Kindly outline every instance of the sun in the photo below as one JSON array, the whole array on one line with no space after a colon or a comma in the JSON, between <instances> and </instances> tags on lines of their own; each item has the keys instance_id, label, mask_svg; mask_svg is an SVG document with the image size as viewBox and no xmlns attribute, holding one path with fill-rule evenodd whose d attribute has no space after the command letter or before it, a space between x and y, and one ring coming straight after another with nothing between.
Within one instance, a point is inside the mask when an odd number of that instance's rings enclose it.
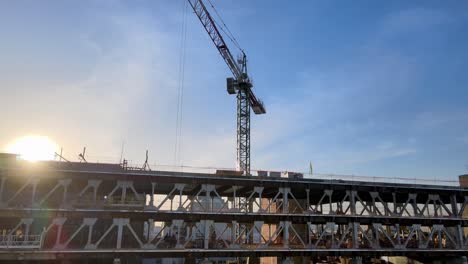
<instances>
[{"instance_id":1,"label":"sun","mask_svg":"<svg viewBox=\"0 0 468 264\"><path fill-rule=\"evenodd\" d=\"M6 150L10 153L18 154L21 159L32 161L49 160L53 160L56 152L58 148L57 144L45 136L26 136L17 139L12 143L7 146Z\"/></svg>"}]
</instances>

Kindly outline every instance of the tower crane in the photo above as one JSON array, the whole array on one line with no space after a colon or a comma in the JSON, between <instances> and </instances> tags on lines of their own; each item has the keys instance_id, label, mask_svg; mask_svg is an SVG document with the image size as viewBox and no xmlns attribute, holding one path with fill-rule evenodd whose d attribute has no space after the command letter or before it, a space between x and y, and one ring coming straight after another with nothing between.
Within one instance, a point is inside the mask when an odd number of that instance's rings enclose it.
<instances>
[{"instance_id":1,"label":"tower crane","mask_svg":"<svg viewBox=\"0 0 468 264\"><path fill-rule=\"evenodd\" d=\"M242 49L237 61L234 58L218 29L214 20L208 11L202 0L187 0L222 57L234 76L227 78L227 92L232 95L237 94L237 158L236 169L246 175L250 175L250 108L256 114L265 114L266 110L262 101L257 98L252 90L253 85L247 71L247 57Z\"/></svg>"}]
</instances>

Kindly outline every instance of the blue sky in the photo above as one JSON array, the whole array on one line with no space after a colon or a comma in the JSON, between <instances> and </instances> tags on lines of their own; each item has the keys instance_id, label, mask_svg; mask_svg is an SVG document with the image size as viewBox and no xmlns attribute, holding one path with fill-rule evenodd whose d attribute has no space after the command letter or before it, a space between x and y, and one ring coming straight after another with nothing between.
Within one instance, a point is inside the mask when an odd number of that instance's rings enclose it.
<instances>
[{"instance_id":1,"label":"blue sky","mask_svg":"<svg viewBox=\"0 0 468 264\"><path fill-rule=\"evenodd\" d=\"M317 172L344 174L452 179L467 171L468 155L468 33L468 2L461 1L255 1L212 0L248 55L256 92L266 103L268 114L252 118L252 168L306 171L311 160ZM125 158L142 164L146 148L150 151L150 162L158 164L180 164L200 166L235 167L235 98L225 92L225 79L230 73L193 13L184 8L184 1L31 1L0 1L0 102L2 106L1 118L0 148L22 135L35 134L48 136L64 148L66 156L74 159L85 145L92 160L118 161L122 145L125 141ZM174 161L175 129L179 76L180 40L184 11L187 19L187 32L181 151L181 158Z\"/></svg>"}]
</instances>

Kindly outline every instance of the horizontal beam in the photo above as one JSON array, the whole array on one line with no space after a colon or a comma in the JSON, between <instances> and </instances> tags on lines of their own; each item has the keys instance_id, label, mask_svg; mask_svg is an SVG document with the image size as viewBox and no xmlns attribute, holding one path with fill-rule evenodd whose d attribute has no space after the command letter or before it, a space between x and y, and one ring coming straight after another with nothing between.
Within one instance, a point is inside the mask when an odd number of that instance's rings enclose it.
<instances>
[{"instance_id":1,"label":"horizontal beam","mask_svg":"<svg viewBox=\"0 0 468 264\"><path fill-rule=\"evenodd\" d=\"M194 212L175 211L157 210L151 209L147 210L91 209L60 209L26 208L20 209L14 208L0 210L0 218L4 221L10 218L23 218L28 217L40 219L49 219L51 215L60 215L73 218L96 217L102 219L125 218L130 218L134 220L144 220L153 219L156 221L170 221L174 219L180 219L186 222L198 222L201 220L213 220L217 222L227 222L236 221L240 223L252 223L255 221L262 221L273 224L283 221L291 221L295 223L309 223L323 224L329 222L334 222L338 224L345 224L351 222L357 222L364 224L380 223L385 225L398 223L403 225L408 224L419 224L424 225L443 224L446 226L468 226L468 218L420 217L402 217L380 216L370 216L319 214L301 214L279 213L271 214L265 213L225 212Z\"/></svg>"},{"instance_id":2,"label":"horizontal beam","mask_svg":"<svg viewBox=\"0 0 468 264\"><path fill-rule=\"evenodd\" d=\"M59 164L57 168L49 167L38 169L34 172L35 177L55 179L67 177L67 178L90 179L98 178L104 180L131 180L136 182L141 181L145 182L154 181L161 183L175 183L227 185L246 186L282 187L287 186L292 188L303 189L309 188L310 190L334 187L336 189L348 189L352 188L356 190L369 191L390 192L396 190L403 192L407 191L428 192L436 191L440 194L458 192L468 195L468 188L464 188L453 186L425 185L415 184L405 184L386 182L371 182L317 179L310 178L298 179L280 178L249 176L230 176L205 173L174 172L172 171L127 171L122 169L121 171L89 170L80 169L80 163L74 164L64 163L66 164ZM23 177L32 173L30 169L13 169L9 168L2 171L3 176L16 176ZM69 169L61 168L69 164Z\"/></svg>"},{"instance_id":3,"label":"horizontal beam","mask_svg":"<svg viewBox=\"0 0 468 264\"><path fill-rule=\"evenodd\" d=\"M425 250L421 249L401 250L357 249L289 249L279 248L277 249L256 249L252 250L242 249L192 249L188 250L178 249L157 250L123 249L79 250L52 250L32 251L28 250L14 251L0 251L0 260L35 260L39 259L44 260L67 259L90 258L100 259L107 258L117 258L137 256L144 258L175 257L187 257L187 256L200 258L205 257L246 257L253 256L257 257L268 256L343 256L341 257L352 256L381 256L436 257L465 256L467 251L463 249L459 250Z\"/></svg>"}]
</instances>

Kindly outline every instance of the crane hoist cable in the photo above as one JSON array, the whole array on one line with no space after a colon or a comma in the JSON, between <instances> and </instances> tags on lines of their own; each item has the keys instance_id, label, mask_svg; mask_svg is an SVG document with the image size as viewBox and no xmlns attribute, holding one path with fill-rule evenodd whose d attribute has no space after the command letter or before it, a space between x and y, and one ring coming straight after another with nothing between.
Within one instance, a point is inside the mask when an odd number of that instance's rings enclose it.
<instances>
[{"instance_id":1,"label":"crane hoist cable","mask_svg":"<svg viewBox=\"0 0 468 264\"><path fill-rule=\"evenodd\" d=\"M186 50L187 40L187 13L188 5L186 1L183 1L182 7L181 18L182 21L180 37L179 67L178 72L177 100L175 137L174 156L174 165L177 165L181 160L181 143L182 131L183 109L183 101L185 78Z\"/></svg>"}]
</instances>

